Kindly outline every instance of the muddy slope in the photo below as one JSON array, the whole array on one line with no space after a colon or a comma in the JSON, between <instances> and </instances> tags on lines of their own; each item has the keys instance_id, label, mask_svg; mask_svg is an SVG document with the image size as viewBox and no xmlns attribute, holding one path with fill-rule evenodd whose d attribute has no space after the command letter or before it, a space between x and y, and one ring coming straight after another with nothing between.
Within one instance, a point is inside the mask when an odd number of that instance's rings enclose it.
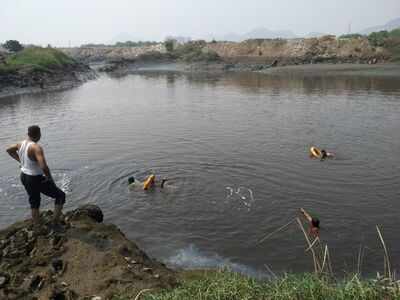
<instances>
[{"instance_id":1,"label":"muddy slope","mask_svg":"<svg viewBox=\"0 0 400 300\"><path fill-rule=\"evenodd\" d=\"M121 292L134 294L144 289L165 288L176 286L176 274L160 263L150 258L122 233L115 225L102 223L103 216L101 210L96 206L88 205L66 214L64 232L54 231L51 226L52 212L46 212L42 214L45 225L38 231L33 229L30 220L17 223L5 229L0 232L0 300L19 299L91 299L96 296L101 297L96 299L110 299Z\"/></svg>"}]
</instances>

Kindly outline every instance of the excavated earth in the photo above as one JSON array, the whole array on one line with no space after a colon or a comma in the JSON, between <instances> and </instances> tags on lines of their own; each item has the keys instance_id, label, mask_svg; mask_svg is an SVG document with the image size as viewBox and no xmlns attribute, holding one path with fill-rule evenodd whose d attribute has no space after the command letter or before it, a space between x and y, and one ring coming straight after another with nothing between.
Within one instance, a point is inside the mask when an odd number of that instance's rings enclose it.
<instances>
[{"instance_id":1,"label":"excavated earth","mask_svg":"<svg viewBox=\"0 0 400 300\"><path fill-rule=\"evenodd\" d=\"M42 213L41 217L43 222L42 227L34 229L30 220L16 223L0 232L0 300L19 299L57 300L86 299L109 299L122 293L136 295L142 290L174 287L177 282L177 277L175 272L169 269L165 265L150 258L133 242L127 239L124 235L115 225L103 223L103 215L99 207L92 205L86 205L65 214L62 228L52 229L51 223L52 211Z\"/></svg>"}]
</instances>

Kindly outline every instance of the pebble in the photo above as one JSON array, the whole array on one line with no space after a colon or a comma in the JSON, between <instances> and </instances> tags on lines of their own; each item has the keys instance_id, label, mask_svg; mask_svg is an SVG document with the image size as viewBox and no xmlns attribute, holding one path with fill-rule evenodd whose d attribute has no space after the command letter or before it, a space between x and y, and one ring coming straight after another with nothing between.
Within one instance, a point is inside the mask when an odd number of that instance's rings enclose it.
<instances>
[{"instance_id":1,"label":"pebble","mask_svg":"<svg viewBox=\"0 0 400 300\"><path fill-rule=\"evenodd\" d=\"M63 268L63 261L60 259L53 259L52 264L53 271L56 273L62 270Z\"/></svg>"},{"instance_id":2,"label":"pebble","mask_svg":"<svg viewBox=\"0 0 400 300\"><path fill-rule=\"evenodd\" d=\"M28 239L32 239L34 236L34 232L32 231L28 231L27 233Z\"/></svg>"},{"instance_id":3,"label":"pebble","mask_svg":"<svg viewBox=\"0 0 400 300\"><path fill-rule=\"evenodd\" d=\"M141 269L145 272L150 272L153 270L150 268L144 267L146 268Z\"/></svg>"},{"instance_id":4,"label":"pebble","mask_svg":"<svg viewBox=\"0 0 400 300\"><path fill-rule=\"evenodd\" d=\"M7 283L8 279L6 276L0 276L0 288L1 288Z\"/></svg>"}]
</instances>

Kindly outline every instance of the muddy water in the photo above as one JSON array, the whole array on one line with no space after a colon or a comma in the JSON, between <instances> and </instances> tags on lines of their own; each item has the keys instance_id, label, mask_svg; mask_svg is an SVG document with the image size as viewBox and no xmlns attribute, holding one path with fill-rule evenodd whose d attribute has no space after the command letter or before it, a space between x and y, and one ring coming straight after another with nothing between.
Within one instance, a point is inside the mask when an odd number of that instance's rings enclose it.
<instances>
[{"instance_id":1,"label":"muddy water","mask_svg":"<svg viewBox=\"0 0 400 300\"><path fill-rule=\"evenodd\" d=\"M189 75L166 72L147 72L117 79L104 76L80 87L67 91L0 99L0 139L2 147L22 139L28 125L36 123L42 127L44 145L48 160L57 181L67 193L68 209L87 202L95 202L102 208L108 221L115 223L151 255L159 258L170 264L189 267L205 267L225 265L250 274L265 274L264 263L276 272L312 270L311 258L304 252L305 244L300 230L293 224L258 246L254 246L259 238L285 224L297 216L299 208L303 207L321 219L321 238L329 245L335 271L354 271L360 245L365 248L363 270L366 274L382 270L382 255L374 226L379 223L392 255L394 268L400 265L400 244L398 240L400 204L399 176L400 172L400 84L397 78L365 76L278 76L257 74ZM18 179L18 166L3 151L0 157L0 227L4 226L29 215L26 195ZM142 181L150 173L171 179L164 190L158 188L145 192L138 188L127 189L127 179L130 175ZM336 159L324 162L308 159L308 148L312 145L321 146L335 153ZM52 208L52 202L43 197L43 207Z\"/></svg>"}]
</instances>

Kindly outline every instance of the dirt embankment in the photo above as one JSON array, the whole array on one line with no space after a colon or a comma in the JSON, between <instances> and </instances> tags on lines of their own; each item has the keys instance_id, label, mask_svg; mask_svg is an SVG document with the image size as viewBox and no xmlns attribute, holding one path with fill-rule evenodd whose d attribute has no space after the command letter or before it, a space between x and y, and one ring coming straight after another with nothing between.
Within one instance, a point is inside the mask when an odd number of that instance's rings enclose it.
<instances>
[{"instance_id":1,"label":"dirt embankment","mask_svg":"<svg viewBox=\"0 0 400 300\"><path fill-rule=\"evenodd\" d=\"M266 67L270 66L273 62L277 61L278 65L288 65L322 63L368 63L372 64L385 62L390 59L390 52L381 47L373 47L369 42L367 38L361 38L341 39L334 36L325 36L320 38L296 39L285 40L281 39L260 39L248 40L240 43L232 42L221 42L201 43L203 52L213 51L217 53L227 65L226 69L235 68L235 65L262 65ZM81 48L66 48L61 50L77 60L86 62L122 60L133 61L143 54L155 52L166 53L165 47L161 44L158 45L145 47L103 47Z\"/></svg>"},{"instance_id":2,"label":"dirt embankment","mask_svg":"<svg viewBox=\"0 0 400 300\"><path fill-rule=\"evenodd\" d=\"M373 63L384 62L391 58L388 51L383 48L371 46L367 38L340 39L333 36L325 36L320 38L316 38L285 40L278 39L270 40L248 40L241 43L224 42L208 43L207 48L214 51L226 60L234 63L238 63L242 62L247 63L251 62L258 63L271 63L277 60L279 65L309 64L314 63Z\"/></svg>"},{"instance_id":3,"label":"dirt embankment","mask_svg":"<svg viewBox=\"0 0 400 300\"><path fill-rule=\"evenodd\" d=\"M87 205L76 210L67 213L65 219L64 232L53 231L50 225L52 214L48 212L41 214L45 224L39 232L34 231L29 220L17 223L0 232L0 300L20 299L56 300L71 299L109 299L121 293L135 295L144 289L165 288L176 286L176 274L162 264L151 259L132 242L127 239L124 235L115 225L102 223L103 215L101 211L97 206Z\"/></svg>"},{"instance_id":4,"label":"dirt embankment","mask_svg":"<svg viewBox=\"0 0 400 300\"><path fill-rule=\"evenodd\" d=\"M157 45L138 47L90 47L68 48L60 48L59 50L79 61L88 63L97 62L119 60L133 60L139 56L146 53L157 52L164 53L166 50L162 43Z\"/></svg>"}]
</instances>

